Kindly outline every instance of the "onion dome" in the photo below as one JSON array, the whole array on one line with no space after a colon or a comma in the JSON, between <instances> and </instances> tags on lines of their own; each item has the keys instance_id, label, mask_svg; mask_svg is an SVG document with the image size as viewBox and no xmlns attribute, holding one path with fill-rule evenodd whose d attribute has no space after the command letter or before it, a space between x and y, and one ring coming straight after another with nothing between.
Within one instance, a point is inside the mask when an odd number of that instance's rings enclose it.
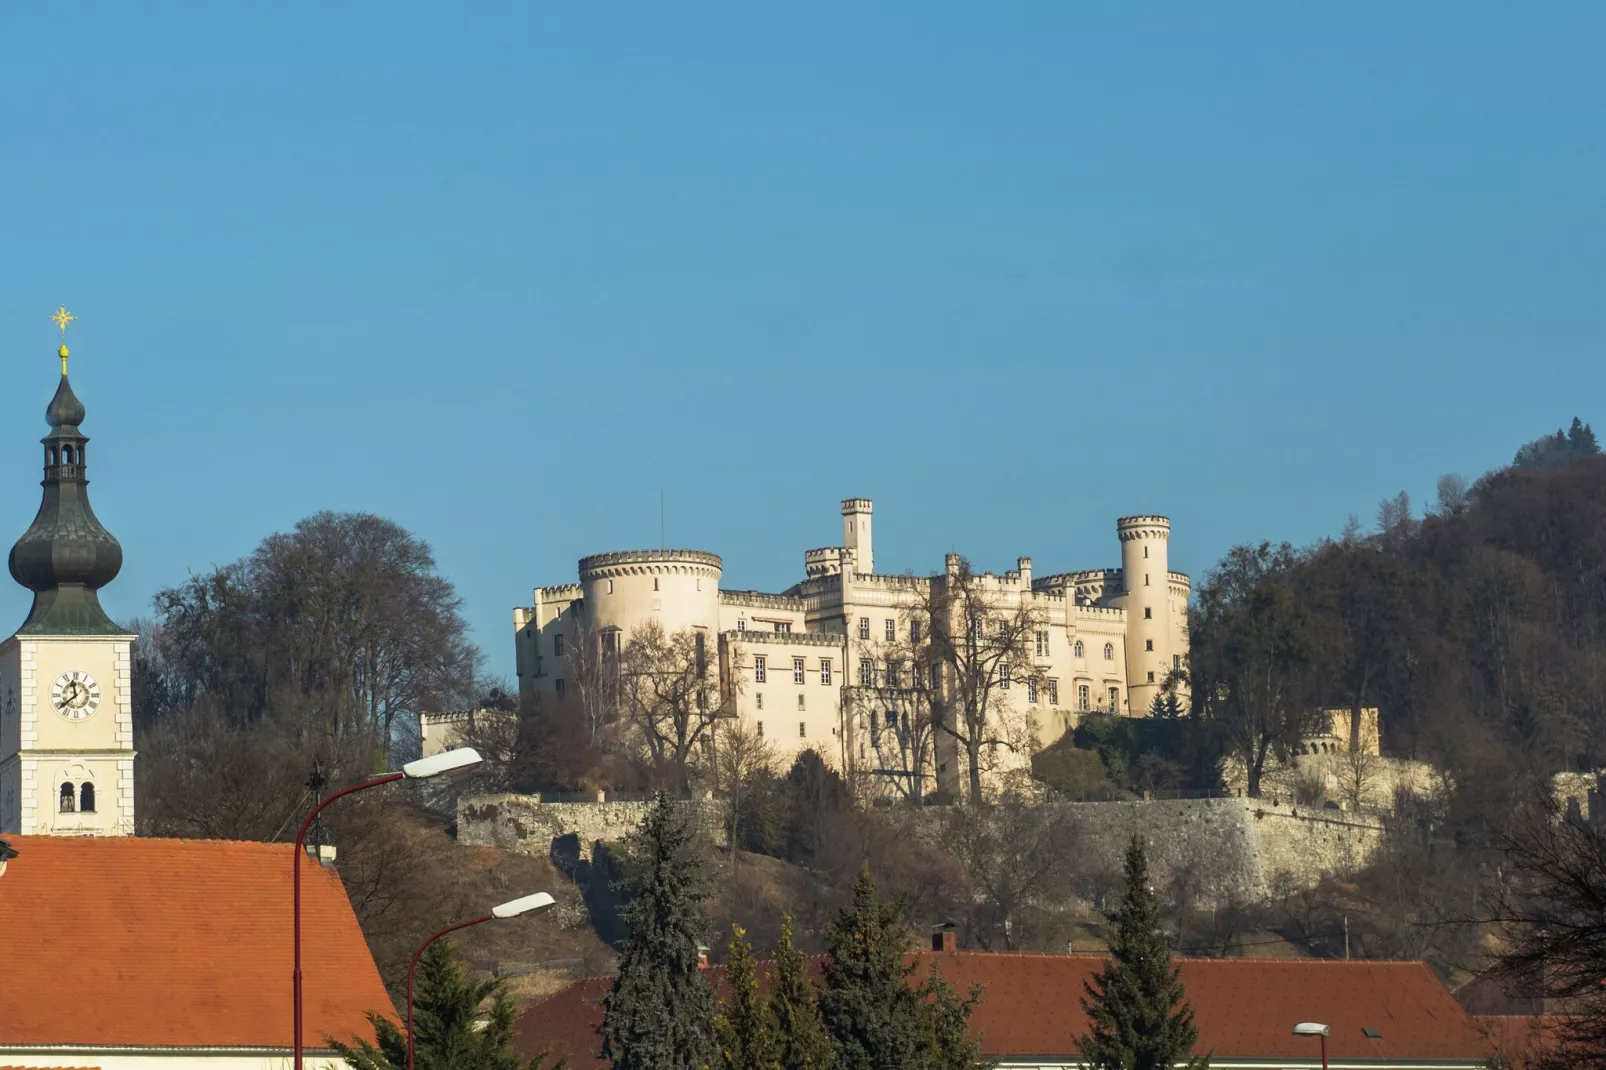
<instances>
[{"instance_id":1,"label":"onion dome","mask_svg":"<svg viewBox=\"0 0 1606 1070\"><path fill-rule=\"evenodd\" d=\"M51 430L41 441L44 447L43 499L34 521L10 551L9 564L11 575L18 583L34 592L33 608L18 634L41 635L123 635L126 631L111 621L99 604L97 590L117 577L122 563L122 548L95 516L87 495L85 449L88 439L78 428L85 417L85 408L73 392L66 374L67 347L61 346L63 374L45 415Z\"/></svg>"}]
</instances>

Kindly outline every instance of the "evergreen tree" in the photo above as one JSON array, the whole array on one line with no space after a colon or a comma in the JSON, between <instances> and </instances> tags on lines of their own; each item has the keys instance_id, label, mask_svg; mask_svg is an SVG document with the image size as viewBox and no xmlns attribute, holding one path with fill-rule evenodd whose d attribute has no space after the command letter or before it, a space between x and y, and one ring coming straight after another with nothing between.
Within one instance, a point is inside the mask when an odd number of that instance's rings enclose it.
<instances>
[{"instance_id":1,"label":"evergreen tree","mask_svg":"<svg viewBox=\"0 0 1606 1070\"><path fill-rule=\"evenodd\" d=\"M547 1065L545 1054L527 1063L511 1048L515 1010L499 979L473 980L454 956L450 942L442 939L431 945L419 959L414 1005L415 1061L416 1070L540 1070ZM353 1046L326 1037L328 1043L353 1070L404 1070L407 1066L407 1039L404 1030L388 1017L371 1012L367 1016L376 1033L378 1046L358 1038ZM481 1010L488 999L488 1012Z\"/></svg>"},{"instance_id":2,"label":"evergreen tree","mask_svg":"<svg viewBox=\"0 0 1606 1070\"><path fill-rule=\"evenodd\" d=\"M908 953L910 936L901 921L902 903L881 898L866 866L854 882L852 905L841 910L828 929L828 957L824 968L825 990L820 1001L821 1018L837 1049L836 1070L970 1070L978 1065L979 1046L967 1039L969 1017L980 993L973 992L969 1000L961 1000L934 970L919 986L910 982L917 963Z\"/></svg>"},{"instance_id":3,"label":"evergreen tree","mask_svg":"<svg viewBox=\"0 0 1606 1070\"><path fill-rule=\"evenodd\" d=\"M825 990L820 1001L821 1018L838 1051L838 1070L877 1070L918 1067L922 1051L922 1021L917 996L908 979L915 968L905 960L910 938L900 919L901 904L881 898L866 865L854 882L852 904L842 909L830 924L827 937L828 953L824 968Z\"/></svg>"},{"instance_id":4,"label":"evergreen tree","mask_svg":"<svg viewBox=\"0 0 1606 1070\"><path fill-rule=\"evenodd\" d=\"M1090 1020L1089 1033L1078 1041L1081 1054L1090 1070L1167 1070L1180 1061L1200 1070L1208 1066L1208 1058L1190 1057L1198 1036L1191 1008L1159 923L1158 906L1149 882L1145 852L1140 838L1133 836L1125 859L1126 896L1112 919L1118 924L1109 959L1086 987L1082 1005Z\"/></svg>"},{"instance_id":5,"label":"evergreen tree","mask_svg":"<svg viewBox=\"0 0 1606 1070\"><path fill-rule=\"evenodd\" d=\"M792 944L792 918L787 914L783 919L780 937L774 955L774 978L770 998L770 1008L777 1032L777 1062L782 1070L830 1070L835 1064L835 1051L820 1016L817 990L807 974L807 957Z\"/></svg>"},{"instance_id":6,"label":"evergreen tree","mask_svg":"<svg viewBox=\"0 0 1606 1070\"><path fill-rule=\"evenodd\" d=\"M730 990L730 1000L714 1019L714 1027L722 1070L780 1070L775 1020L769 1004L760 998L756 966L750 945L741 926L733 924L726 967L726 980Z\"/></svg>"},{"instance_id":7,"label":"evergreen tree","mask_svg":"<svg viewBox=\"0 0 1606 1070\"><path fill-rule=\"evenodd\" d=\"M604 1054L619 1070L702 1070L713 1063L716 1051L713 1035L714 998L700 968L698 942L705 926L702 910L701 864L692 852L693 832L683 815L660 792L642 826L628 841L632 857L631 875L622 882L629 902L621 914L631 933L621 948L618 975L604 1000Z\"/></svg>"}]
</instances>

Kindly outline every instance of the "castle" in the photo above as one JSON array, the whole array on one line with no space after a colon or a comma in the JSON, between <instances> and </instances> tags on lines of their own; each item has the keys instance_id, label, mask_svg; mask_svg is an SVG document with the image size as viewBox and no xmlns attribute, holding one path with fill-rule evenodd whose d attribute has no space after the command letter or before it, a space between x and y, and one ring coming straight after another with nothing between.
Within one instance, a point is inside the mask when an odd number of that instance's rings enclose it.
<instances>
[{"instance_id":1,"label":"castle","mask_svg":"<svg viewBox=\"0 0 1606 1070\"><path fill-rule=\"evenodd\" d=\"M517 673L522 698L550 704L573 696L578 643L618 650L649 620L671 633L693 632L699 650L717 650L722 712L766 739L783 760L810 748L843 772L897 777L910 770L908 723L898 697L915 668L892 657L919 639L919 609L935 585L956 583L962 565L958 555L948 554L943 571L927 578L876 573L871 500L851 497L841 502L843 545L804 551L804 580L779 593L723 589L721 557L702 550L628 550L594 554L578 561L579 583L534 588L532 605L514 610ZM1031 558L1023 557L1002 576L984 572L970 580L991 602L1030 614L1033 677L1011 688L1007 675L998 683L1002 717L1014 714L1033 727L1024 749L1050 744L1091 711L1143 716L1187 656L1189 577L1168 569L1169 519L1141 514L1117 519L1122 567L1034 576ZM931 757L937 788L951 791L959 777L958 760L938 734Z\"/></svg>"}]
</instances>

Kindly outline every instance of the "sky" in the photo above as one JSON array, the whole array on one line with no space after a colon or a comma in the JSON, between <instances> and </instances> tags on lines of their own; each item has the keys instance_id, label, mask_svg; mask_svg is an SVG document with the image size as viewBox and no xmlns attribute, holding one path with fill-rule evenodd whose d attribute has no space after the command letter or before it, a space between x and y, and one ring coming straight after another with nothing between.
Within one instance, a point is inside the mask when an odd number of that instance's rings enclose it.
<instances>
[{"instance_id":1,"label":"sky","mask_svg":"<svg viewBox=\"0 0 1606 1070\"><path fill-rule=\"evenodd\" d=\"M1606 5L1595 3L1046 3L754 4L101 3L0 5L0 485L0 538L22 534L37 507L44 408L55 388L56 306L71 308L72 383L87 407L93 504L125 549L125 566L102 600L118 620L148 614L154 592L242 555L317 510L370 511L393 519L432 545L495 675L512 676L512 612L537 584L573 582L581 554L659 545L661 492L667 543L721 553L726 587L779 590L801 578L804 549L841 542L840 498L875 499L877 570L933 572L952 549L997 572L1030 555L1038 573L1118 564L1115 516L1158 512L1172 517L1171 566L1201 577L1232 544L1268 539L1310 544L1404 488L1424 507L1443 472L1475 477L1573 417L1600 418L1606 236ZM24 619L29 593L3 584L0 619Z\"/></svg>"}]
</instances>

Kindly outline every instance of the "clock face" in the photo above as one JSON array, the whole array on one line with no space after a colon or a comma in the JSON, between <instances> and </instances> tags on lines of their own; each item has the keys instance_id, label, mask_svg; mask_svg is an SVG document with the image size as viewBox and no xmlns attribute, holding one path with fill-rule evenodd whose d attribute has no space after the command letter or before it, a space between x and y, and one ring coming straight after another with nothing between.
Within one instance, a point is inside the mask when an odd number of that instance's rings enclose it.
<instances>
[{"instance_id":1,"label":"clock face","mask_svg":"<svg viewBox=\"0 0 1606 1070\"><path fill-rule=\"evenodd\" d=\"M100 690L94 678L88 672L68 671L57 678L52 687L51 694L52 704L59 714L69 719L77 720L86 718L94 713L100 700Z\"/></svg>"}]
</instances>

